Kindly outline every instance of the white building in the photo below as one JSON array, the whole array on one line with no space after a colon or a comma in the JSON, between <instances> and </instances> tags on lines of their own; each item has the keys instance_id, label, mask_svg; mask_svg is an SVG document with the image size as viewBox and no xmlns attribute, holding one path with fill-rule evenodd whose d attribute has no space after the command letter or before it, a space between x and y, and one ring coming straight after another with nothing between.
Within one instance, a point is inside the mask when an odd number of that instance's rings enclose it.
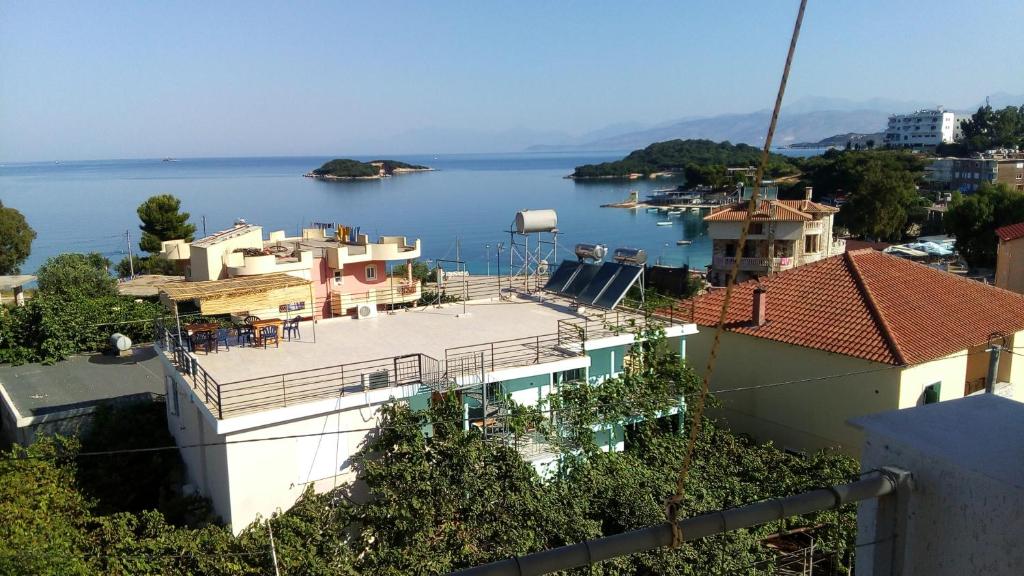
<instances>
[{"instance_id":1,"label":"white building","mask_svg":"<svg viewBox=\"0 0 1024 576\"><path fill-rule=\"evenodd\" d=\"M950 143L955 142L959 134L959 124L954 113L939 108L921 110L908 114L898 114L890 116L885 134L885 145L894 148L911 148L934 147L943 143Z\"/></svg>"},{"instance_id":2,"label":"white building","mask_svg":"<svg viewBox=\"0 0 1024 576\"><path fill-rule=\"evenodd\" d=\"M381 406L402 401L414 409L425 409L443 392L454 391L463 404L464 426L500 441L509 437L501 428L505 398L527 406L538 403L563 382L583 379L593 382L619 374L628 362L635 323L645 321L639 314L616 310L580 309L569 298L548 294L504 293L500 299L497 288L468 302L372 314L367 318L337 318L302 324L300 337L267 347L237 347L206 354L191 353L170 330L159 331L156 347L164 364L169 429L177 440L193 488L211 500L215 511L238 533L258 516L289 508L309 485L321 491L356 480L354 457L377 425ZM522 457L543 474L558 456L538 433L515 440ZM670 323L665 328L666 343L683 357L685 335L697 332L693 324ZM595 431L595 439L606 450L623 450L625 430L621 424Z\"/></svg>"},{"instance_id":3,"label":"white building","mask_svg":"<svg viewBox=\"0 0 1024 576\"><path fill-rule=\"evenodd\" d=\"M737 254L738 242L747 214L747 207L752 191L748 186L744 190L739 203L714 208L703 220L708 223L708 234L712 240L712 261L708 273L708 281L717 286L724 286L732 268L739 259L738 281L770 275L819 260L845 251L845 241L833 237L833 220L838 208L812 202L812 188L806 188L804 200L777 200L777 187L771 184L762 186L759 200L752 219L742 254Z\"/></svg>"}]
</instances>

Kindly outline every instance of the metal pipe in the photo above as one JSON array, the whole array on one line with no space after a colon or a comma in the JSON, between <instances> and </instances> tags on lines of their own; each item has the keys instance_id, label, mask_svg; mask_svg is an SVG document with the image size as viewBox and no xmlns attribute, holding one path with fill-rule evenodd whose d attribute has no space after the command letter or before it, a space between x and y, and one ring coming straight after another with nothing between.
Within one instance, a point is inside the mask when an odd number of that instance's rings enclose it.
<instances>
[{"instance_id":1,"label":"metal pipe","mask_svg":"<svg viewBox=\"0 0 1024 576\"><path fill-rule=\"evenodd\" d=\"M786 518L839 507L845 504L881 497L895 492L899 483L898 477L886 470L876 475L852 483L807 492L784 498L763 501L745 506L684 519L679 522L684 541L691 541L733 530L750 527ZM499 561L484 565L452 572L452 576L534 576L591 565L609 559L669 546L672 542L672 530L667 522L654 526Z\"/></svg>"}]
</instances>

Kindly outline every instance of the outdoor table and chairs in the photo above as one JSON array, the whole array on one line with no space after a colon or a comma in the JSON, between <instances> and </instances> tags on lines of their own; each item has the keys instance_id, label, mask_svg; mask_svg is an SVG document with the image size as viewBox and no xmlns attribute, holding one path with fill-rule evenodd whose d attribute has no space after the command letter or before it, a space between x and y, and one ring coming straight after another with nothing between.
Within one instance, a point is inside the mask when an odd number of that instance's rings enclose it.
<instances>
[{"instance_id":1,"label":"outdoor table and chairs","mask_svg":"<svg viewBox=\"0 0 1024 576\"><path fill-rule=\"evenodd\" d=\"M267 320L257 320L250 323L253 328L256 340L255 345L258 346L262 345L265 349L269 341L273 341L276 347L279 347L279 340L282 332L283 322L281 319L269 319Z\"/></svg>"},{"instance_id":2,"label":"outdoor table and chairs","mask_svg":"<svg viewBox=\"0 0 1024 576\"><path fill-rule=\"evenodd\" d=\"M190 347L194 352L202 348L207 354L211 351L219 351L219 332L221 328L218 323L193 323L185 326L185 330L188 337ZM225 339L225 346L227 349L227 343Z\"/></svg>"}]
</instances>

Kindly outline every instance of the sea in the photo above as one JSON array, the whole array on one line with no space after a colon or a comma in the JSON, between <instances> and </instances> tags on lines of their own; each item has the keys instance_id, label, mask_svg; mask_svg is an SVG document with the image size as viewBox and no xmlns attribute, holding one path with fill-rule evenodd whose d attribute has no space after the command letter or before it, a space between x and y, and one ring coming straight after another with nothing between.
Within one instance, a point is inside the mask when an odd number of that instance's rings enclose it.
<instances>
[{"instance_id":1,"label":"sea","mask_svg":"<svg viewBox=\"0 0 1024 576\"><path fill-rule=\"evenodd\" d=\"M153 194L174 194L200 235L231 227L239 219L263 226L265 234L278 229L295 236L315 222L356 226L369 235L401 235L422 240L423 260L461 260L473 275L507 271L511 240L509 231L519 210L552 209L558 213L558 253L545 249L540 255L551 263L572 257L575 243L589 243L646 250L650 262L701 269L710 262L711 245L702 213L686 212L674 217L638 209L604 208L600 205L622 201L635 189L642 198L654 190L684 184L681 178L580 181L565 178L577 165L623 158L624 152L558 153L395 155L394 159L430 166L436 171L404 174L379 180L322 181L301 176L332 157L201 158L43 162L0 165L0 202L22 212L37 234L30 257L22 266L22 273L32 273L48 258L63 252L99 252L116 263L131 251L138 256L139 220L135 208ZM808 156L820 152L801 150L790 153ZM690 245L677 245L676 240L692 240ZM657 226L658 221L672 221L671 226Z\"/></svg>"}]
</instances>

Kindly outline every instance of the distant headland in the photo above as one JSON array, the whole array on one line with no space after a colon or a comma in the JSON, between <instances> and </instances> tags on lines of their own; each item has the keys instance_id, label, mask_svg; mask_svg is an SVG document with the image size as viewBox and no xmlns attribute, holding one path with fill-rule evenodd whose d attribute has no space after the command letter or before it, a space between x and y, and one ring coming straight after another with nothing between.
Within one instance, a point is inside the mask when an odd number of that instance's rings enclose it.
<instances>
[{"instance_id":1,"label":"distant headland","mask_svg":"<svg viewBox=\"0 0 1024 576\"><path fill-rule=\"evenodd\" d=\"M435 170L430 167L402 162L395 160L374 160L367 162L363 162L351 159L335 159L323 164L321 167L303 175L307 177L329 180L376 179L388 177L397 174Z\"/></svg>"},{"instance_id":2,"label":"distant headland","mask_svg":"<svg viewBox=\"0 0 1024 576\"><path fill-rule=\"evenodd\" d=\"M643 149L633 151L622 160L578 166L568 178L580 180L591 179L624 179L651 178L663 176L685 175L688 181L701 172L711 171L724 173L726 167L739 166L752 166L758 163L761 153L760 149L748 145L697 139L683 140L678 139L652 144ZM786 165L788 161L783 155L771 154L770 160L772 164Z\"/></svg>"}]
</instances>

